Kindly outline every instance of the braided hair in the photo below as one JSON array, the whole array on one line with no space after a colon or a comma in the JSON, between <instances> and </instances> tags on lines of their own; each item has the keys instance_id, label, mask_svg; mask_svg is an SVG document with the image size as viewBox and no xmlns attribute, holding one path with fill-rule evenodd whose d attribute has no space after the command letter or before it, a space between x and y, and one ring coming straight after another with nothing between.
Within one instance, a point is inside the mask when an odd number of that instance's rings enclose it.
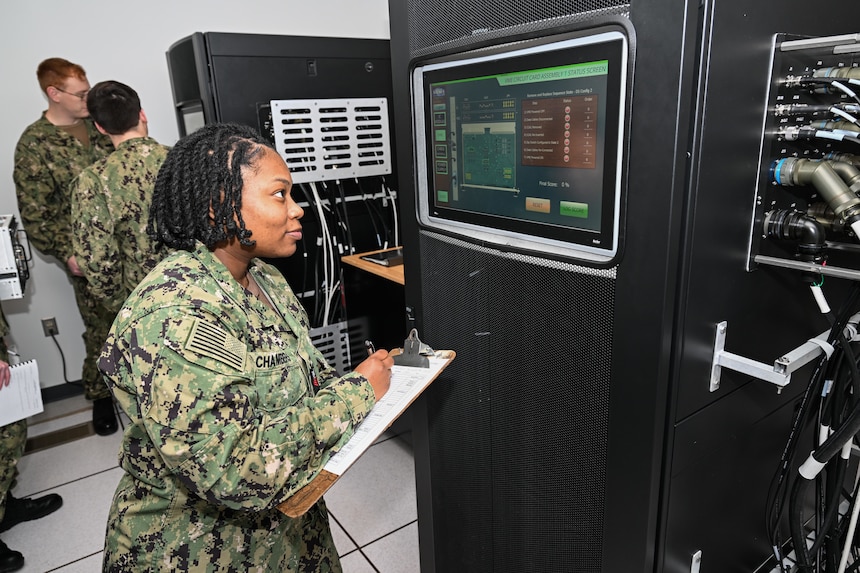
<instances>
[{"instance_id":1,"label":"braided hair","mask_svg":"<svg viewBox=\"0 0 860 573\"><path fill-rule=\"evenodd\" d=\"M243 246L252 246L256 243L250 239L252 232L246 228L241 214L243 181L242 167L253 167L265 147L273 149L272 145L251 127L228 123L208 124L180 139L170 151L160 169L156 180L146 233L154 241L174 249L193 250L198 240L211 249L217 244L235 236Z\"/></svg>"}]
</instances>

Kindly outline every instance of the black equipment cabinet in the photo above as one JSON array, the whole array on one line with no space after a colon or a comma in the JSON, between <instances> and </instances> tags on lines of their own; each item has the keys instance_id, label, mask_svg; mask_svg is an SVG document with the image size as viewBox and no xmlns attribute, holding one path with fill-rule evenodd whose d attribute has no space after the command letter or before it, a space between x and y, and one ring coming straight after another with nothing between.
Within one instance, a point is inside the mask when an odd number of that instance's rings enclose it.
<instances>
[{"instance_id":1,"label":"black equipment cabinet","mask_svg":"<svg viewBox=\"0 0 860 573\"><path fill-rule=\"evenodd\" d=\"M189 123L235 122L256 127L265 135L271 132L269 102L273 100L342 98L391 97L391 72L388 40L375 39L205 32L197 32L175 42L167 51L167 59L180 136L186 135Z\"/></svg>"},{"instance_id":2,"label":"black equipment cabinet","mask_svg":"<svg viewBox=\"0 0 860 573\"><path fill-rule=\"evenodd\" d=\"M392 108L392 80L389 39L378 39L208 32L196 32L173 43L166 54L179 133L183 136L204 124L219 122L235 122L253 127L274 143L275 133L270 102L274 100L342 100L350 98L386 98L390 117ZM381 198L380 185L385 179L346 177L335 184L331 178L319 185L321 201L327 205L329 213L340 211L341 222L348 221L349 239L340 244L345 250L334 256L350 254L349 246L357 253L395 245L393 208L386 198ZM402 286L367 287L372 279L347 269L343 295L336 298L345 301L349 320L361 323L362 336L352 341L354 357L364 356L363 338L377 335L379 345L405 338ZM323 321L314 317L314 309L322 306L323 249L318 238L322 236L322 226L308 184L297 184L293 196L305 210L303 221L304 239L294 257L269 261L282 272L309 312L314 328ZM330 220L328 224L330 233L335 234L343 230ZM392 188L397 178L395 170L387 181Z\"/></svg>"},{"instance_id":3,"label":"black equipment cabinet","mask_svg":"<svg viewBox=\"0 0 860 573\"><path fill-rule=\"evenodd\" d=\"M775 35L824 36L856 32L860 6L844 2L669 0L480 3L418 2L390 3L393 84L405 250L413 264L406 266L406 305L425 343L458 351L458 358L422 397L413 412L422 571L519 572L526 571L635 572L754 571L772 555L764 529L765 501L797 403L812 367L801 369L781 393L772 384L724 369L718 390L709 390L716 324L728 321L726 350L767 363L828 328L799 273L767 266L746 270ZM629 25L636 46L623 168L623 251L612 268L504 253L489 245L429 229L417 223L410 67L428 58L518 37L589 28L620 21ZM848 282L828 278L833 307L841 303Z\"/></svg>"}]
</instances>

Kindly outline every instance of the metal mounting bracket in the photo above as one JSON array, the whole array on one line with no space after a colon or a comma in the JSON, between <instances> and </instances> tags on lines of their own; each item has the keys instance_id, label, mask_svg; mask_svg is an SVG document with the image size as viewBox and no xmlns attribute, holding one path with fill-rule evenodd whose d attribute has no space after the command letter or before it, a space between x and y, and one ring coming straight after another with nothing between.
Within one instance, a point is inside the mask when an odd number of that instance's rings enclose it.
<instances>
[{"instance_id":1,"label":"metal mounting bracket","mask_svg":"<svg viewBox=\"0 0 860 573\"><path fill-rule=\"evenodd\" d=\"M727 322L723 321L716 325L714 349L709 387L710 393L719 389L722 368L727 368L777 385L779 391L790 382L792 373L816 358L823 352L823 348L817 341L826 341L830 331L828 330L779 358L771 365L752 360L724 350L727 333Z\"/></svg>"}]
</instances>

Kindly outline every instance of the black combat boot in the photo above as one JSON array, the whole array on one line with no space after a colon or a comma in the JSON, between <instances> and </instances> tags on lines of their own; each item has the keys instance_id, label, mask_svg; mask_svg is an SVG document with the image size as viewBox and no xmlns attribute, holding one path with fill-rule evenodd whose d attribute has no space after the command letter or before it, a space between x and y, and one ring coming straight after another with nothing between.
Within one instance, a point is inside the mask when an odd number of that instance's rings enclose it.
<instances>
[{"instance_id":1,"label":"black combat boot","mask_svg":"<svg viewBox=\"0 0 860 573\"><path fill-rule=\"evenodd\" d=\"M93 404L93 426L95 431L98 435L105 436L112 434L118 430L118 424L115 412L112 397L94 399Z\"/></svg>"},{"instance_id":2,"label":"black combat boot","mask_svg":"<svg viewBox=\"0 0 860 573\"><path fill-rule=\"evenodd\" d=\"M0 539L0 573L5 573L20 570L24 565L24 557L20 552L12 550Z\"/></svg>"},{"instance_id":3,"label":"black combat boot","mask_svg":"<svg viewBox=\"0 0 860 573\"><path fill-rule=\"evenodd\" d=\"M61 507L63 502L61 497L57 494L49 494L35 499L27 498L14 498L11 494L7 493L5 514L2 521L0 521L0 532L5 531L22 522L41 518L55 511Z\"/></svg>"}]
</instances>

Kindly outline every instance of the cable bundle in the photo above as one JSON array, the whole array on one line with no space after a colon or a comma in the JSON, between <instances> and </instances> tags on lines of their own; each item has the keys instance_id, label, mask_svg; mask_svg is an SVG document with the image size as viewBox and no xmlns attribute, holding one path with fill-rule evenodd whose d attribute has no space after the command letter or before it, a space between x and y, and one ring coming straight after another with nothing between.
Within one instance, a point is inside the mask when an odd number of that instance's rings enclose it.
<instances>
[{"instance_id":1,"label":"cable bundle","mask_svg":"<svg viewBox=\"0 0 860 573\"><path fill-rule=\"evenodd\" d=\"M382 179L379 192L365 192L365 182L358 178L349 183L340 181L298 184L298 188L304 196L305 219L313 218L318 233L316 237L311 236L307 225L301 252L302 261L300 298L305 306L311 320L312 327L326 326L346 319L346 305L343 284L342 256L400 245L395 194ZM360 203L366 211L372 231L368 234L359 232L354 223L355 213L350 214L350 203Z\"/></svg>"},{"instance_id":2,"label":"cable bundle","mask_svg":"<svg viewBox=\"0 0 860 573\"><path fill-rule=\"evenodd\" d=\"M860 87L860 80L852 77L835 77L831 74L855 73L851 70L822 68L813 75L794 78L790 81L811 88L814 93L846 95L852 102L838 102L834 104L817 106L789 105L780 106L776 113L799 114L826 112L834 117L834 121L815 121L806 126L794 126L781 130L780 135L790 141L798 139L822 139L860 143L860 124L856 114L860 100L860 96L849 86Z\"/></svg>"},{"instance_id":3,"label":"cable bundle","mask_svg":"<svg viewBox=\"0 0 860 573\"><path fill-rule=\"evenodd\" d=\"M820 283L812 286L822 312L827 314L832 326L823 355L818 362L800 402L768 496L767 507L767 532L777 561L783 572L803 572L840 573L860 570L860 550L854 540L860 504L856 503L859 473L849 459L854 439L860 427L860 373L852 343L860 339L857 335L860 314L851 314L860 296L860 286L855 283L844 305L834 318L820 291ZM792 568L782 551L787 539L783 538L783 528L787 524L796 562ZM813 422L818 426L810 452L801 445L801 436L808 435ZM850 471L855 472L852 490L846 490L845 484ZM798 463L805 454L805 461Z\"/></svg>"}]
</instances>

